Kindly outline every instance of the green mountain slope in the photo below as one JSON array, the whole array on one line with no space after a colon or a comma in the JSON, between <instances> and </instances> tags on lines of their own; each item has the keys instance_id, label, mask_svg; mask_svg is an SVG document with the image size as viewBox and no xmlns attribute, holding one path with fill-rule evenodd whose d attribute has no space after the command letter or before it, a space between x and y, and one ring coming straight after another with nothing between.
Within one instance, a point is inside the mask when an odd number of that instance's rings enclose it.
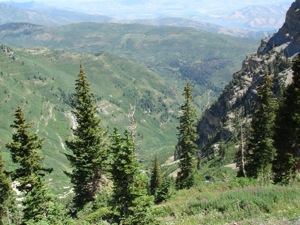
<instances>
[{"instance_id":1,"label":"green mountain slope","mask_svg":"<svg viewBox=\"0 0 300 225\"><path fill-rule=\"evenodd\" d=\"M164 150L163 154L168 155L172 154L176 140L176 131L177 119L181 96L177 97L176 82L170 84L149 70L129 60L107 53L96 56L78 53L71 53L60 51L52 51L47 49L29 50L11 49L1 45L0 57L1 103L0 113L1 121L0 130L2 146L12 138L10 126L14 119L13 114L19 104L23 106L28 121L33 121L35 129L40 137L45 137L44 150L46 157L45 163L55 169L53 175L53 186L61 189L68 183L61 170L68 170L68 163L64 154L67 150L64 141L72 135L70 128L75 124L69 104L71 95L74 91L75 80L79 72L79 62L83 63L87 75L92 85L92 91L94 92L103 126L108 127L111 132L114 125L123 130L130 126L129 115L130 105L136 105L135 119L137 124L137 135L136 139L139 159L144 160L152 160L153 155ZM5 158L9 161L9 153L5 151Z\"/></svg>"},{"instance_id":2,"label":"green mountain slope","mask_svg":"<svg viewBox=\"0 0 300 225\"><path fill-rule=\"evenodd\" d=\"M80 52L86 52L94 54L100 54L107 51L128 58L145 66L159 75L168 79L188 79L194 81L197 85L197 91L196 95L202 95L210 91L211 96L215 97L219 95L222 89L231 78L232 73L236 71L245 55L256 50L258 43L258 39L243 39L230 37L197 30L192 28L185 28L166 26L154 26L135 24L89 23L78 23L63 26L56 28L47 28L33 27L29 28L27 24L12 24L3 25L0 29L0 37L2 42L11 46L36 48L43 46L49 48ZM207 103L201 103L205 106ZM25 29L28 34L24 33Z\"/></svg>"},{"instance_id":3,"label":"green mountain slope","mask_svg":"<svg viewBox=\"0 0 300 225\"><path fill-rule=\"evenodd\" d=\"M63 153L67 151L64 145L64 140L70 136L70 128L74 123L69 105L70 98L74 88L74 82L79 70L79 63L82 62L88 75L99 106L99 113L103 119L103 125L110 128L117 126L122 130L129 126L128 112L131 104L136 106L135 118L138 126L137 131L138 159L149 162L158 151L162 161L173 154L176 138L177 119L182 98L181 94L186 81L192 79L195 104L199 113L212 102L237 66L241 56L254 49L255 41L221 36L192 29L167 27L156 27L140 25L101 24L89 23L74 24L53 29L21 23L23 24L9 24L1 26L0 35L2 43L7 43L11 45L26 48L10 50L3 46L0 62L2 86L1 98L4 106L0 109L1 121L5 121L1 125L2 142L6 143L12 134L9 126L13 120L13 113L18 104L22 104L29 121L33 120L35 128L41 137L45 137L45 146L46 164L55 168L53 186L61 188L57 192L62 192L62 188L68 184L62 169L68 170L68 163ZM36 50L26 50L29 45ZM48 50L43 47L51 48L59 50ZM6 151L6 159L10 157Z\"/></svg>"}]
</instances>

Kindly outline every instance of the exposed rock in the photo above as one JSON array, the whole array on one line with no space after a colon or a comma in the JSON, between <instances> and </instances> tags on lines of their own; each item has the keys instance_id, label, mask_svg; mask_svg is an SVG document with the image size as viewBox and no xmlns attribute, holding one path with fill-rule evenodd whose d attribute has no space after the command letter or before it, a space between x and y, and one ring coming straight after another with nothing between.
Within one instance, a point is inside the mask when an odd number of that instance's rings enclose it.
<instances>
[{"instance_id":1,"label":"exposed rock","mask_svg":"<svg viewBox=\"0 0 300 225\"><path fill-rule=\"evenodd\" d=\"M258 51L259 54L265 54L271 50L273 48L277 46L281 46L285 47L284 50L287 55L288 53L288 56L292 56L299 52L300 50L300 19L299 21L300 15L300 0L296 0L291 6L288 11L286 15L286 19L284 25L279 30L276 34L273 35L265 46L261 46ZM284 46L284 44L288 45Z\"/></svg>"},{"instance_id":2,"label":"exposed rock","mask_svg":"<svg viewBox=\"0 0 300 225\"><path fill-rule=\"evenodd\" d=\"M3 52L9 57L13 59L15 59L13 50L10 48L4 45L0 45L0 50L1 48Z\"/></svg>"},{"instance_id":3,"label":"exposed rock","mask_svg":"<svg viewBox=\"0 0 300 225\"><path fill-rule=\"evenodd\" d=\"M227 141L235 131L233 124L241 117L251 117L256 105L257 91L258 86L263 82L263 74L268 73L274 76L275 64L282 63L283 66L276 68L276 75L280 82L288 84L291 80L292 73L290 68L288 68L287 56L290 56L289 61L296 53L300 52L300 0L296 0L287 12L286 20L283 26L273 37L262 40L257 53L246 57L242 65L242 69L233 74L233 79L225 88L223 92L215 103L208 108L204 113L202 118L198 124L198 133L200 137L199 144L200 148L211 146L222 139ZM243 111L248 115L241 115Z\"/></svg>"},{"instance_id":4,"label":"exposed rock","mask_svg":"<svg viewBox=\"0 0 300 225\"><path fill-rule=\"evenodd\" d=\"M226 86L224 91L215 103L205 111L203 116L199 123L198 129L200 137L200 146L202 146L211 138L216 135L216 131L225 140L229 138L234 130L229 124L236 119L238 112L237 112L241 105L241 100L246 98L250 101L256 100L256 91L257 86L261 83L261 78L264 73L264 57L259 57L255 55L247 58L243 63L243 67L240 71L236 72L233 76L233 80ZM222 125L226 122L227 125Z\"/></svg>"}]
</instances>

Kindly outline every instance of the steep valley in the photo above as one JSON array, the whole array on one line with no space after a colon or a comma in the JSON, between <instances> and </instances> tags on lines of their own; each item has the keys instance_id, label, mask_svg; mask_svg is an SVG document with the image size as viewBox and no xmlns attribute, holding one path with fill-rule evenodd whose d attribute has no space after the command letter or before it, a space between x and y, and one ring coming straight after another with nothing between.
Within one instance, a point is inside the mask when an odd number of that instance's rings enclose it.
<instances>
[{"instance_id":1,"label":"steep valley","mask_svg":"<svg viewBox=\"0 0 300 225\"><path fill-rule=\"evenodd\" d=\"M92 86L92 90L96 98L99 114L102 119L102 125L111 131L115 126L124 131L131 124L128 116L130 109L130 105L136 106L135 118L137 125L137 144L138 158L144 161L149 160L158 152L164 149L164 155L171 155L177 138L174 133L177 123L177 116L181 97L174 88L178 85L175 81L171 85L157 75L145 68L123 58L107 53L97 56L81 53L71 53L46 49L27 50L13 49L1 45L0 58L1 100L1 141L3 145L10 141L12 129L10 127L14 120L14 113L18 105L23 106L28 122L33 121L33 129L40 137L45 138L43 151L46 156L45 163L48 167L53 167L54 171L50 178L54 189L61 189L56 191L61 192L68 183L62 170L68 171L69 167L64 153L68 152L64 143L71 135L71 128L75 123L69 103L75 86L75 80L79 72L79 61L83 64ZM6 160L10 162L9 152L4 151ZM12 163L7 163L11 167Z\"/></svg>"},{"instance_id":2,"label":"steep valley","mask_svg":"<svg viewBox=\"0 0 300 225\"><path fill-rule=\"evenodd\" d=\"M148 165L152 160L155 154L159 154L162 162L172 155L176 144L179 109L182 102L181 94L186 81L192 81L196 108L199 114L215 99L238 66L240 58L253 50L257 40L235 38L203 32L188 28L164 27L159 27L140 25L131 25L84 23L69 25L53 29L24 23L15 23L1 26L0 32L1 42L8 45L1 45L1 97L2 101L1 114L1 140L3 145L10 140L12 131L9 126L13 121L13 115L18 105L23 105L28 121L33 121L34 128L41 137L45 138L43 151L46 156L45 164L55 169L53 173L49 178L55 192L60 193L69 191L64 189L69 183L62 171L70 169L64 153L68 152L64 144L71 134L71 128L74 121L69 103L74 91L74 83L79 70L79 64L82 63L92 85L103 126L108 128L110 133L115 126L122 130L128 128L129 124L128 114L131 106L136 106L135 118L137 123L137 150L139 160ZM9 153L5 151L6 160L10 160Z\"/></svg>"}]
</instances>

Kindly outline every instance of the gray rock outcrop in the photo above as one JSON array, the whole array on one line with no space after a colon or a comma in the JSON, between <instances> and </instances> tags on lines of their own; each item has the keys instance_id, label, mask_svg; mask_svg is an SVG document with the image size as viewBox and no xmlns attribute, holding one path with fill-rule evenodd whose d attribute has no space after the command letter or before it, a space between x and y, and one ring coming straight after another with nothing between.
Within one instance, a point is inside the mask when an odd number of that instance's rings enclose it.
<instances>
[{"instance_id":1,"label":"gray rock outcrop","mask_svg":"<svg viewBox=\"0 0 300 225\"><path fill-rule=\"evenodd\" d=\"M282 46L286 44L283 49L286 54L291 57L292 56L299 52L300 52L300 0L296 0L291 6L287 12L285 22L278 32L272 36L268 42L267 42L265 47L259 49L258 53L264 55L275 47Z\"/></svg>"}]
</instances>

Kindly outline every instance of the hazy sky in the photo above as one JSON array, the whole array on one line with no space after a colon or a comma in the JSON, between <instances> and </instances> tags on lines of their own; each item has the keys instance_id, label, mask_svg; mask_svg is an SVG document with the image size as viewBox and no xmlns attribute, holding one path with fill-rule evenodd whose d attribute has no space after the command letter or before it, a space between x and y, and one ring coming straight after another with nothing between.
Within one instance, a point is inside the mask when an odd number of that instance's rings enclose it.
<instances>
[{"instance_id":1,"label":"hazy sky","mask_svg":"<svg viewBox=\"0 0 300 225\"><path fill-rule=\"evenodd\" d=\"M291 3L295 1L291 0L262 0L258 1L250 0L183 0L185 1L179 0L171 0L173 1L165 0L71 0L73 1L67 0L34 0L34 2L46 3L49 4L54 5L52 4L60 5L58 4L65 5L71 5L75 3L79 3L98 2L100 4L104 2L109 2L113 4L117 2L119 3L132 4L147 4L151 3L151 4L155 3L159 5L163 2L167 2L171 4L175 2L176 3L180 2L188 5L193 4L197 4L202 3L212 5L221 5L226 8L235 6L238 7L243 7L249 5L262 5L287 3ZM15 2L29 2L33 0L31 0L12 0ZM8 1L6 0L0 0L2 2Z\"/></svg>"},{"instance_id":2,"label":"hazy sky","mask_svg":"<svg viewBox=\"0 0 300 225\"><path fill-rule=\"evenodd\" d=\"M112 17L124 15L125 12L130 15L148 16L146 14L159 16L167 14L171 16L194 15L201 15L212 18L231 13L236 10L252 5L277 6L283 4L287 4L282 8L284 14L286 11L287 5L289 6L295 0L261 0L257 1L253 0L71 0L10 0L15 2L28 2L32 1L46 4L64 9L83 12L87 13L107 15ZM0 1L4 2L9 0L0 0Z\"/></svg>"}]
</instances>

